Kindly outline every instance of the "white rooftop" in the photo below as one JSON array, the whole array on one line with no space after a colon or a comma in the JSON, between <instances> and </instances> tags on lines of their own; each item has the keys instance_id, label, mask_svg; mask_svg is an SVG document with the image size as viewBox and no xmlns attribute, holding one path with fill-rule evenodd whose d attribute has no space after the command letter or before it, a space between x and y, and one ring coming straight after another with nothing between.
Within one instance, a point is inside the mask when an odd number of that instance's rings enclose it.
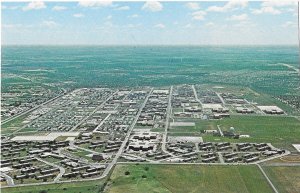
<instances>
[{"instance_id":1,"label":"white rooftop","mask_svg":"<svg viewBox=\"0 0 300 193\"><path fill-rule=\"evenodd\" d=\"M284 111L282 109L276 106L257 106L260 110L265 111Z\"/></svg>"},{"instance_id":2,"label":"white rooftop","mask_svg":"<svg viewBox=\"0 0 300 193\"><path fill-rule=\"evenodd\" d=\"M79 132L52 132L46 135L31 135L21 136L17 136L11 139L13 141L52 141L59 137L63 136L66 137L77 137L79 134Z\"/></svg>"},{"instance_id":3,"label":"white rooftop","mask_svg":"<svg viewBox=\"0 0 300 193\"><path fill-rule=\"evenodd\" d=\"M293 144L294 148L299 152L300 152L300 144Z\"/></svg>"},{"instance_id":4,"label":"white rooftop","mask_svg":"<svg viewBox=\"0 0 300 193\"><path fill-rule=\"evenodd\" d=\"M169 142L187 142L198 143L203 142L203 141L202 137L186 136L171 136L167 138L171 141Z\"/></svg>"},{"instance_id":5,"label":"white rooftop","mask_svg":"<svg viewBox=\"0 0 300 193\"><path fill-rule=\"evenodd\" d=\"M171 121L170 126L195 126L195 123L193 122L172 122Z\"/></svg>"},{"instance_id":6,"label":"white rooftop","mask_svg":"<svg viewBox=\"0 0 300 193\"><path fill-rule=\"evenodd\" d=\"M222 109L223 108L221 104L203 104L203 108L206 109Z\"/></svg>"}]
</instances>

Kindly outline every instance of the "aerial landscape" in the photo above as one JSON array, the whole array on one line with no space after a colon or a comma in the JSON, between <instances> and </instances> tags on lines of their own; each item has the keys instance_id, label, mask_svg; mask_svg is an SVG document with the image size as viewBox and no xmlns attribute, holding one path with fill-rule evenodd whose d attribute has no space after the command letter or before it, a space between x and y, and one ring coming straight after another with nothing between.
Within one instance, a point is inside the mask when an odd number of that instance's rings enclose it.
<instances>
[{"instance_id":1,"label":"aerial landscape","mask_svg":"<svg viewBox=\"0 0 300 193\"><path fill-rule=\"evenodd\" d=\"M135 2L117 1L47 2L35 1L31 2L1 2L2 31L1 54L1 162L0 173L1 193L83 193L87 192L96 193L184 193L195 192L218 193L300 193L300 70L297 22L299 9L297 1L259 1L181 2L163 1Z\"/></svg>"}]
</instances>

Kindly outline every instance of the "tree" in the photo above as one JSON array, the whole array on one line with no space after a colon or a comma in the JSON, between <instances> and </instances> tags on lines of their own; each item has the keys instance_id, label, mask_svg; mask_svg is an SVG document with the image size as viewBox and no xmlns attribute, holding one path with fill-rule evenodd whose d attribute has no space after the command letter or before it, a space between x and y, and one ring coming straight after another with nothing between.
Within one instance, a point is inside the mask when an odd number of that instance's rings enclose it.
<instances>
[{"instance_id":1,"label":"tree","mask_svg":"<svg viewBox=\"0 0 300 193\"><path fill-rule=\"evenodd\" d=\"M131 172L127 171L126 170L125 175L130 175L130 173Z\"/></svg>"}]
</instances>

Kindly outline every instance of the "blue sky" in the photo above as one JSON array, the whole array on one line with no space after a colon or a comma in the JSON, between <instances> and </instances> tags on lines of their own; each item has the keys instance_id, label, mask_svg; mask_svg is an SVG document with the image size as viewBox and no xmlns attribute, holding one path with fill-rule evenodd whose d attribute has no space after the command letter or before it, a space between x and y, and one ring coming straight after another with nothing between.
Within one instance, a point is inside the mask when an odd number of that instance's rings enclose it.
<instances>
[{"instance_id":1,"label":"blue sky","mask_svg":"<svg viewBox=\"0 0 300 193\"><path fill-rule=\"evenodd\" d=\"M228 2L134 2L113 2L109 1L87 2L36 2L8 2L2 3L1 13L2 19L2 44L57 44L62 45L85 44L110 45L148 45L152 44L169 45L233 45L282 44L297 44L297 7L296 2L281 1L263 2L232 1Z\"/></svg>"}]
</instances>

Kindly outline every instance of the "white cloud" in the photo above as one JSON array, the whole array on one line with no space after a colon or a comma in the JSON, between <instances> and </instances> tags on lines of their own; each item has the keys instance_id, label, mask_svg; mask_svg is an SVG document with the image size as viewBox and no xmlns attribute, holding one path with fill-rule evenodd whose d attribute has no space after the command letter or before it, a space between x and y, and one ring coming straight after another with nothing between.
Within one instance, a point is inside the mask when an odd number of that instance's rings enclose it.
<instances>
[{"instance_id":1,"label":"white cloud","mask_svg":"<svg viewBox=\"0 0 300 193\"><path fill-rule=\"evenodd\" d=\"M283 12L290 12L291 8L290 9L286 9L293 6L294 10L297 6L297 1L293 1L289 0L285 1L273 0L271 1L266 1L262 3L261 4L261 8L259 9L254 9L253 8L252 13L257 15L260 14L265 14L263 13L270 14L274 14L272 15L280 14ZM287 7L287 8L283 9L285 8L282 9L282 7Z\"/></svg>"},{"instance_id":2,"label":"white cloud","mask_svg":"<svg viewBox=\"0 0 300 193\"><path fill-rule=\"evenodd\" d=\"M128 24L121 27L130 28L136 28L142 26L142 24L140 23L136 24Z\"/></svg>"},{"instance_id":3,"label":"white cloud","mask_svg":"<svg viewBox=\"0 0 300 193\"><path fill-rule=\"evenodd\" d=\"M129 15L128 18L138 18L140 16L137 14L132 14L134 15Z\"/></svg>"},{"instance_id":4,"label":"white cloud","mask_svg":"<svg viewBox=\"0 0 300 193\"><path fill-rule=\"evenodd\" d=\"M73 17L77 18L81 18L85 16L85 15L81 13L76 13L78 14L74 14Z\"/></svg>"},{"instance_id":5,"label":"white cloud","mask_svg":"<svg viewBox=\"0 0 300 193\"><path fill-rule=\"evenodd\" d=\"M132 28L135 28L137 26L133 24L129 24L124 27Z\"/></svg>"},{"instance_id":6,"label":"white cloud","mask_svg":"<svg viewBox=\"0 0 300 193\"><path fill-rule=\"evenodd\" d=\"M58 26L59 25L55 22L51 20L45 20L42 22L42 26L51 27L49 28L54 27Z\"/></svg>"},{"instance_id":7,"label":"white cloud","mask_svg":"<svg viewBox=\"0 0 300 193\"><path fill-rule=\"evenodd\" d=\"M248 20L248 15L246 14L243 14L239 15L233 15L229 18L228 19L228 20L237 21L243 21Z\"/></svg>"},{"instance_id":8,"label":"white cloud","mask_svg":"<svg viewBox=\"0 0 300 193\"><path fill-rule=\"evenodd\" d=\"M78 5L84 7L105 7L110 6L112 5L112 1L110 0L94 0L96 1L82 0L84 1L79 1Z\"/></svg>"},{"instance_id":9,"label":"white cloud","mask_svg":"<svg viewBox=\"0 0 300 193\"><path fill-rule=\"evenodd\" d=\"M280 7L291 6L295 6L297 5L297 1L285 0L274 0L270 1L266 1L261 4L262 7Z\"/></svg>"},{"instance_id":10,"label":"white cloud","mask_svg":"<svg viewBox=\"0 0 300 193\"><path fill-rule=\"evenodd\" d=\"M115 8L115 10L120 10L121 11L126 10L130 10L130 7L128 6L123 6Z\"/></svg>"},{"instance_id":11,"label":"white cloud","mask_svg":"<svg viewBox=\"0 0 300 193\"><path fill-rule=\"evenodd\" d=\"M196 20L204 20L204 15L205 17L206 13L205 11L195 11L197 12L193 12L192 15L193 19Z\"/></svg>"},{"instance_id":12,"label":"white cloud","mask_svg":"<svg viewBox=\"0 0 300 193\"><path fill-rule=\"evenodd\" d=\"M297 27L297 23L296 22L288 21L286 22L281 26L285 28L292 27Z\"/></svg>"},{"instance_id":13,"label":"white cloud","mask_svg":"<svg viewBox=\"0 0 300 193\"><path fill-rule=\"evenodd\" d=\"M14 10L15 10L21 7L17 6L7 6L1 5L1 9L5 10L3 9Z\"/></svg>"},{"instance_id":14,"label":"white cloud","mask_svg":"<svg viewBox=\"0 0 300 193\"><path fill-rule=\"evenodd\" d=\"M216 12L224 12L225 11L224 7L215 6L211 6L207 8L207 11Z\"/></svg>"},{"instance_id":15,"label":"white cloud","mask_svg":"<svg viewBox=\"0 0 300 193\"><path fill-rule=\"evenodd\" d=\"M160 23L158 24L157 24L153 27L163 29L166 27L164 24Z\"/></svg>"},{"instance_id":16,"label":"white cloud","mask_svg":"<svg viewBox=\"0 0 300 193\"><path fill-rule=\"evenodd\" d=\"M190 2L186 4L186 8L187 7L192 10L196 10L200 9L200 7L198 3L194 2Z\"/></svg>"},{"instance_id":17,"label":"white cloud","mask_svg":"<svg viewBox=\"0 0 300 193\"><path fill-rule=\"evenodd\" d=\"M66 8L68 7L60 6L55 6L51 9L55 11L60 11L68 9Z\"/></svg>"},{"instance_id":18,"label":"white cloud","mask_svg":"<svg viewBox=\"0 0 300 193\"><path fill-rule=\"evenodd\" d=\"M23 28L23 25L21 24L2 24L2 27L5 29L12 29L19 28Z\"/></svg>"},{"instance_id":19,"label":"white cloud","mask_svg":"<svg viewBox=\"0 0 300 193\"><path fill-rule=\"evenodd\" d=\"M192 28L192 26L189 22L189 24L187 24L183 27L186 28Z\"/></svg>"},{"instance_id":20,"label":"white cloud","mask_svg":"<svg viewBox=\"0 0 300 193\"><path fill-rule=\"evenodd\" d=\"M223 6L211 6L207 8L207 11L216 12L224 12L232 10L237 10L235 9L243 8L247 7L248 3L248 1L244 0L239 0L241 1L233 0L235 1L230 1Z\"/></svg>"},{"instance_id":21,"label":"white cloud","mask_svg":"<svg viewBox=\"0 0 300 193\"><path fill-rule=\"evenodd\" d=\"M109 15L105 18L108 20L112 19L112 15Z\"/></svg>"},{"instance_id":22,"label":"white cloud","mask_svg":"<svg viewBox=\"0 0 300 193\"><path fill-rule=\"evenodd\" d=\"M148 1L142 6L142 10L145 10L154 12L161 11L163 9L163 5L160 3L156 1Z\"/></svg>"},{"instance_id":23,"label":"white cloud","mask_svg":"<svg viewBox=\"0 0 300 193\"><path fill-rule=\"evenodd\" d=\"M212 22L209 22L205 24L205 26L210 27L214 27L216 25Z\"/></svg>"},{"instance_id":24,"label":"white cloud","mask_svg":"<svg viewBox=\"0 0 300 193\"><path fill-rule=\"evenodd\" d=\"M47 7L46 6L44 2L40 1L35 1L28 3L27 6L23 7L23 9L24 11L33 10L43 9Z\"/></svg>"},{"instance_id":25,"label":"white cloud","mask_svg":"<svg viewBox=\"0 0 300 193\"><path fill-rule=\"evenodd\" d=\"M272 7L262 7L259 9L254 9L253 8L252 13L256 15L260 14L264 14L264 13L276 15L277 14L281 14L281 11Z\"/></svg>"}]
</instances>

